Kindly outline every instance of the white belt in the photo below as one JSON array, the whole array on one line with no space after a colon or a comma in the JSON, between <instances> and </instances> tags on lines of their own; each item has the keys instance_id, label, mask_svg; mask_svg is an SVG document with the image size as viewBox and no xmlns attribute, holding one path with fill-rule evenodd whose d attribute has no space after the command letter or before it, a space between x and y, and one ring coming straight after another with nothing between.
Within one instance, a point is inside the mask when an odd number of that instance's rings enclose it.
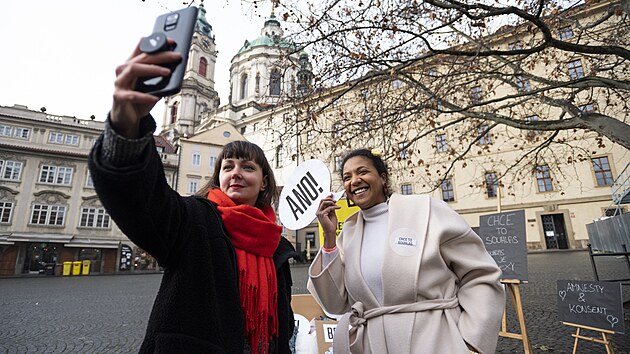
<instances>
[{"instance_id":1,"label":"white belt","mask_svg":"<svg viewBox=\"0 0 630 354\"><path fill-rule=\"evenodd\" d=\"M381 316L387 314L404 313L456 308L459 304L458 299L454 297L450 299L443 299L427 300L414 303L379 307L368 310L364 310L364 305L360 302L356 302L352 307L351 311L343 315L336 328L332 351L336 354L363 353L363 336L369 319ZM349 341L351 335L356 336L351 346ZM349 331L345 330L351 325Z\"/></svg>"}]
</instances>

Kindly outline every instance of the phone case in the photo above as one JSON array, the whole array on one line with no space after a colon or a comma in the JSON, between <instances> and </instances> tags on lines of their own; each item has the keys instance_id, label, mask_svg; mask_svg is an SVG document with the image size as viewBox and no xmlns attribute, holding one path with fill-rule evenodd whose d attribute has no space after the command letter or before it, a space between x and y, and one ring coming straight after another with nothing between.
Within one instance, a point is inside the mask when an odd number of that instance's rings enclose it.
<instances>
[{"instance_id":1,"label":"phone case","mask_svg":"<svg viewBox=\"0 0 630 354\"><path fill-rule=\"evenodd\" d=\"M175 63L169 66L172 70L171 75L167 77L155 77L139 78L135 88L138 91L145 92L160 97L169 96L175 94L181 90L182 83L186 68L190 48L197 18L198 8L191 6L186 8L159 16L156 20L153 33L163 33L167 36L175 40L176 44L174 48L167 48L164 50L173 50L179 52L182 58L181 62Z\"/></svg>"}]
</instances>

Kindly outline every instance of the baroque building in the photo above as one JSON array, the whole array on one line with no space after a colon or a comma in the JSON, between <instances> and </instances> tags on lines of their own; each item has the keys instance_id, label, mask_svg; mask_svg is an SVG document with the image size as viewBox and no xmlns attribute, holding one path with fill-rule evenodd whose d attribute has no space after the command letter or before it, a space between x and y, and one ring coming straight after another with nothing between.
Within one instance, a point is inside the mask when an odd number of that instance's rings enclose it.
<instances>
[{"instance_id":1,"label":"baroque building","mask_svg":"<svg viewBox=\"0 0 630 354\"><path fill-rule=\"evenodd\" d=\"M188 137L193 135L195 130L199 129L202 116L208 112L215 110L220 105L220 100L214 88L215 84L214 77L217 54L215 42L215 37L212 33L212 27L205 18L206 11L202 0L199 6L198 17L193 37L181 91L173 96L165 97L165 106L164 119L160 135L166 137L171 143L182 137Z\"/></svg>"},{"instance_id":2,"label":"baroque building","mask_svg":"<svg viewBox=\"0 0 630 354\"><path fill-rule=\"evenodd\" d=\"M103 130L104 122L49 114L43 108L39 111L30 110L25 106L15 105L11 107L0 107L0 275L40 274L61 275L63 263L87 260L91 262L89 273L106 273L133 269L130 252L142 253L120 230L110 218L97 197L87 165L89 151ZM162 158L168 182L173 186L177 170L177 155L172 145L160 137L156 137L156 145Z\"/></svg>"},{"instance_id":3,"label":"baroque building","mask_svg":"<svg viewBox=\"0 0 630 354\"><path fill-rule=\"evenodd\" d=\"M278 83L270 73L266 58L258 55L256 50L269 47L282 48L282 41L266 37L246 43L233 60L231 70L230 102L205 118L203 124L209 126L230 122L247 139L261 146L271 162L281 187L299 163L309 159L322 160L330 167L333 192L342 188L339 170L343 155L349 150L362 147L379 149L388 162L393 190L401 194L425 193L446 202L464 217L473 228L479 228L479 216L501 211L524 210L526 217L526 241L529 250L585 249L589 241L586 225L607 214L626 211L626 205L613 206L611 188L621 175L629 175L630 151L589 131L559 131L557 137L573 149L546 150L544 156L515 170L513 163L522 159L522 149L534 149L555 133L497 126L470 118L462 129L453 125L463 117L452 103L484 104L497 96L514 94L523 95L536 89L542 78L553 76L563 80L578 80L587 76L596 65L595 59L584 56L545 52L542 58L533 58L522 66L532 70L526 75L510 74L511 82L465 82L450 74L446 66L451 58L438 56L423 62L421 66L412 68L404 75L375 80L360 80L324 90L298 100L291 100L293 74L299 74L299 68L282 77L280 94L276 97ZM555 24L554 33L567 41L578 41L576 23L588 23L606 12L608 2L585 4L569 15L569 21ZM574 104L584 113L600 111L622 120L627 114L622 105L614 104L602 89L575 95ZM517 27L499 29L485 40L491 48L507 50L536 39L528 32ZM561 109L507 102L511 118L531 123L561 116ZM300 251L310 244L314 253L319 246L317 222L291 234ZM415 81L441 89L448 89L442 99L416 93L409 84ZM264 36L278 29L272 16L263 29ZM455 161L454 157L465 151L473 151L468 158ZM617 31L616 26L604 26L598 34ZM490 59L477 65L499 65ZM414 109L405 109L399 102L408 102ZM622 65L612 73L623 76ZM506 108L496 105L496 110L503 113ZM257 64L267 65L264 71Z\"/></svg>"}]
</instances>

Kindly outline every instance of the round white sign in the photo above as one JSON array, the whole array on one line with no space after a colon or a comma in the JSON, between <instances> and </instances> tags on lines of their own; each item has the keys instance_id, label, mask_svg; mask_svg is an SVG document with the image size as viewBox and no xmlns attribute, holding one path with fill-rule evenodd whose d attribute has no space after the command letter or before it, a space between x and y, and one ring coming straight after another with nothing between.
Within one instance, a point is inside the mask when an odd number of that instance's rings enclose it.
<instances>
[{"instance_id":1,"label":"round white sign","mask_svg":"<svg viewBox=\"0 0 630 354\"><path fill-rule=\"evenodd\" d=\"M280 196L279 207L279 217L282 224L289 229L296 230L303 228L310 224L316 216L316 212L319 205L319 201L324 197L330 194L331 178L329 170L323 162L318 160L307 160L296 167L284 187Z\"/></svg>"}]
</instances>

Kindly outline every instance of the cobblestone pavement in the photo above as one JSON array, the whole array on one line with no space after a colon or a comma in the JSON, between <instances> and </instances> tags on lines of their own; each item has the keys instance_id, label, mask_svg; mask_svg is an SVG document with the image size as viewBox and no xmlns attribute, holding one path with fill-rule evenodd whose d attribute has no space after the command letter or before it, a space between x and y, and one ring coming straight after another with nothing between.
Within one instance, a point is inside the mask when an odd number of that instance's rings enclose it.
<instances>
[{"instance_id":1,"label":"cobblestone pavement","mask_svg":"<svg viewBox=\"0 0 630 354\"><path fill-rule=\"evenodd\" d=\"M525 318L526 330L534 352L556 354L572 353L573 345L573 339L570 335L575 333L575 328L564 325L558 320L556 310L556 297L557 287L556 280L595 280L591 266L590 259L587 251L561 251L557 252L533 253L528 254L528 267L529 283L519 285ZM630 273L623 259L612 257L597 257L596 262L600 280L630 278ZM625 324L625 334L616 334L611 337L616 354L630 354L630 307L626 306L624 311L626 319ZM522 342L518 340L500 337L496 354L524 353ZM294 293L307 293L306 282L307 268L303 266L298 266L293 268L294 280ZM578 353L606 353L604 346L580 340L578 349ZM515 313L509 300L508 315L508 332L520 333ZM630 286L623 286L623 298L629 305L630 297ZM586 335L601 337L598 332L582 331Z\"/></svg>"},{"instance_id":2,"label":"cobblestone pavement","mask_svg":"<svg viewBox=\"0 0 630 354\"><path fill-rule=\"evenodd\" d=\"M19 278L0 278L0 353L136 353L143 337L151 307L161 279L161 274L141 274L137 275L121 275ZM572 334L575 330L557 321L555 296L557 279L594 280L587 251L536 253L528 255L529 269L529 283L520 286L526 320L527 331L535 353L571 353L573 345ZM601 279L629 277L624 260L612 257L601 257L597 261ZM293 269L294 283L294 293L306 293L306 265L295 265ZM522 343L515 339L500 338L497 353L523 353ZM612 335L613 344L617 354L630 354L630 334L623 335ZM606 353L602 345L580 341L579 353ZM508 331L517 332L518 328L512 309L508 307ZM626 332L630 333L629 310L626 306ZM630 287L624 286L624 300L630 299Z\"/></svg>"}]
</instances>

